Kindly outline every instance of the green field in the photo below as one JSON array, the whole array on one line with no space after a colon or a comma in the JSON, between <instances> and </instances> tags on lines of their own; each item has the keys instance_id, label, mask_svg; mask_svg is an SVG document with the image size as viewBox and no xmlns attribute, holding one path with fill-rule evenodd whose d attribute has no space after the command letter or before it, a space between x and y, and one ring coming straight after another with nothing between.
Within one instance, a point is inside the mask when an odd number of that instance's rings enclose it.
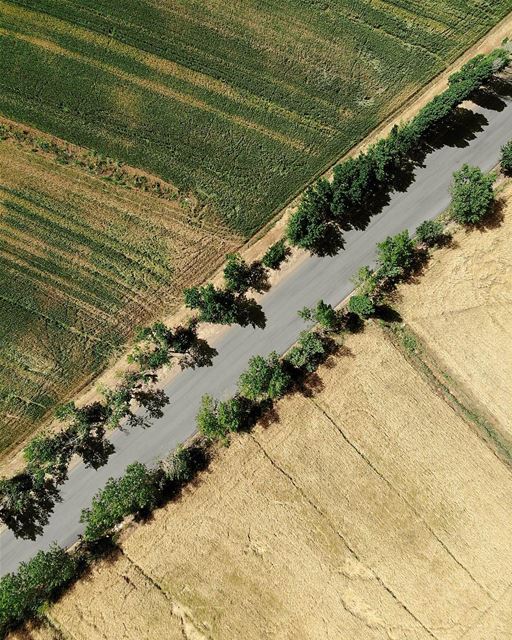
<instances>
[{"instance_id":1,"label":"green field","mask_svg":"<svg viewBox=\"0 0 512 640\"><path fill-rule=\"evenodd\" d=\"M234 229L246 235L254 234L286 200L381 121L397 105L476 40L512 8L512 0L248 0L229 2L212 0L56 0L0 1L0 113L164 177L185 192L190 190L214 207Z\"/></svg>"},{"instance_id":2,"label":"green field","mask_svg":"<svg viewBox=\"0 0 512 640\"><path fill-rule=\"evenodd\" d=\"M52 159L25 149L9 141L0 142L0 454L5 452L41 424L55 405L101 371L108 359L133 333L135 326L180 304L183 287L191 282L202 282L215 264L220 264L226 251L240 243L221 226L199 220L176 204L148 194L115 186L73 167L59 165Z\"/></svg>"}]
</instances>

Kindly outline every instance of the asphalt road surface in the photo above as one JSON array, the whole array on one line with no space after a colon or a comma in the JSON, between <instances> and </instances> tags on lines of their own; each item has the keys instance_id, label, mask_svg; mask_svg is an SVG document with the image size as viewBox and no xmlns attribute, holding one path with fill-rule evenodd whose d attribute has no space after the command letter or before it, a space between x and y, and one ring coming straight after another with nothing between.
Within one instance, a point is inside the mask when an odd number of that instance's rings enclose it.
<instances>
[{"instance_id":1,"label":"asphalt road surface","mask_svg":"<svg viewBox=\"0 0 512 640\"><path fill-rule=\"evenodd\" d=\"M282 354L297 338L304 325L296 313L301 307L314 305L320 298L335 306L353 290L351 279L359 267L374 262L376 243L406 228L413 232L421 221L437 216L450 202L449 189L452 173L466 163L480 166L483 170L490 170L498 161L501 146L512 137L512 106L509 98L503 98L501 105L491 107L471 106L476 115L469 130L453 132L447 144L433 151L425 158L424 165L415 171L415 179L406 192L393 194L389 204L381 213L373 218L365 231L346 233L346 248L333 258L308 258L263 297L262 305L267 318L266 329L231 327L215 345L219 353L212 367L179 373L165 389L171 401L163 417L150 428L113 433L116 450L105 467L96 471L77 465L62 489L62 502L58 504L44 533L35 541L17 540L9 530L0 535L0 575L16 569L20 561L29 560L39 549L46 549L54 540L64 547L74 542L82 530L79 520L81 510L90 505L92 497L102 488L109 477L122 475L127 465L137 460L146 463L155 463L195 431L195 418L202 395L208 393L221 398L229 397L235 389L237 380L252 355L265 355L274 350Z\"/></svg>"}]
</instances>

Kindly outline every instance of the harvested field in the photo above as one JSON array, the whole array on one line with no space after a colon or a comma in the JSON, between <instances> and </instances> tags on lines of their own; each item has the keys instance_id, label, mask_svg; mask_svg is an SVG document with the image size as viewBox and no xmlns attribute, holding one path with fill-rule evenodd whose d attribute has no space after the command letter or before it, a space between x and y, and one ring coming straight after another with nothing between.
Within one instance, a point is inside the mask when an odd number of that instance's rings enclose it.
<instances>
[{"instance_id":1,"label":"harvested field","mask_svg":"<svg viewBox=\"0 0 512 640\"><path fill-rule=\"evenodd\" d=\"M502 195L502 220L497 228L488 228L456 232L454 239L454 247L436 251L424 277L419 278L417 283L406 285L401 290L403 298L399 305L400 312L406 322L428 348L444 376L444 382L451 388L469 398L469 402L512 438L511 399L512 361L512 324L510 320L512 313L512 257L510 249L512 241L512 185L508 184Z\"/></svg>"},{"instance_id":2,"label":"harvested field","mask_svg":"<svg viewBox=\"0 0 512 640\"><path fill-rule=\"evenodd\" d=\"M464 420L453 411L375 325L345 341L344 353L320 370L321 390L311 398L297 394L278 403L277 421L235 438L228 449L221 448L213 464L178 501L157 512L153 520L126 533L121 542L123 553L99 565L88 580L74 586L50 612L50 617L66 638L120 638L117 618L122 610L126 626L122 637L172 638L177 622L188 625L184 637L195 639L335 639L453 640L467 636L473 640L502 639L511 631L506 603L512 581L512 474ZM128 606L121 603L130 581L134 583ZM158 626L161 620L170 620L163 635Z\"/></svg>"},{"instance_id":3,"label":"harvested field","mask_svg":"<svg viewBox=\"0 0 512 640\"><path fill-rule=\"evenodd\" d=\"M466 0L395 1L339 0L330 3L302 2L296 0L223 3L216 0L125 0L122 13L111 0L73 2L58 0L1 0L0 113L153 173L213 204L235 230L248 236L261 227L282 204L371 130L397 106L512 10L512 0Z\"/></svg>"},{"instance_id":4,"label":"harvested field","mask_svg":"<svg viewBox=\"0 0 512 640\"><path fill-rule=\"evenodd\" d=\"M0 390L0 453L12 448L43 421L53 407L88 381L103 368L108 359L132 334L136 326L181 304L182 288L190 282L200 283L240 240L220 225L202 219L195 213L167 200L110 184L74 168L61 165L43 155L36 155L9 141L0 141L0 179L2 198L0 204Z\"/></svg>"}]
</instances>

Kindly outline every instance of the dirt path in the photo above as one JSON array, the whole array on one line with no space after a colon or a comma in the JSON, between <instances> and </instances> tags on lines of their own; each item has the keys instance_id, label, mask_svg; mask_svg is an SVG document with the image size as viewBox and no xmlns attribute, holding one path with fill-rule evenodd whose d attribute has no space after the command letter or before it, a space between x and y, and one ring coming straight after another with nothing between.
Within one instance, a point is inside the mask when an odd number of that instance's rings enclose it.
<instances>
[{"instance_id":1,"label":"dirt path","mask_svg":"<svg viewBox=\"0 0 512 640\"><path fill-rule=\"evenodd\" d=\"M326 171L321 175L328 178L332 176L333 167L345 158L356 155L381 138L387 135L393 126L410 119L436 95L446 88L450 74L478 53L487 53L500 45L505 37L512 35L512 12L463 54L448 66L445 71L410 97L397 110L369 135L338 160ZM246 260L250 261L261 257L269 246L282 237L288 220L300 201L302 191L278 213L268 225L241 247L240 252ZM108 367L103 374L85 388L75 399L79 406L98 399L97 386L114 386L120 374L127 366L127 352ZM294 271L309 255L303 250L293 250L290 258L280 271L271 275L272 286L290 276ZM23 468L22 444L16 452L10 452L11 459L7 461L0 461L0 470L3 475L10 476ZM214 343L222 338L228 328L211 325L203 325L200 332L201 336ZM178 324L190 315L190 311L183 307L170 316L164 317L163 321L169 324ZM166 385L180 370L176 368L169 371L164 371L160 378L161 386ZM213 283L218 284L222 283L222 270L220 269L210 278ZM40 428L48 427L47 423ZM255 295L256 300L261 296Z\"/></svg>"}]
</instances>

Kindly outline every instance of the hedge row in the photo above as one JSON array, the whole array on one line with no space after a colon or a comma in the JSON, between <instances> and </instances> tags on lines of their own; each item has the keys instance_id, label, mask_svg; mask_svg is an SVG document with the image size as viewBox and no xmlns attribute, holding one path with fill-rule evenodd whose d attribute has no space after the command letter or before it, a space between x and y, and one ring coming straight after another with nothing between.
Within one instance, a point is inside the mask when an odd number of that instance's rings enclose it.
<instances>
[{"instance_id":1,"label":"hedge row","mask_svg":"<svg viewBox=\"0 0 512 640\"><path fill-rule=\"evenodd\" d=\"M395 126L388 137L379 141L367 151L336 166L332 182L322 179L307 190L296 212L292 215L287 228L287 237L291 244L305 249L320 256L333 255L344 247L344 232L351 229L361 229L366 227L371 216L382 208L390 192L399 185L413 164L412 153L417 150L425 136L441 125L454 110L476 90L509 62L509 55L504 49L498 49L487 55L477 55L449 78L449 87L425 106L409 123L401 127Z\"/></svg>"}]
</instances>

